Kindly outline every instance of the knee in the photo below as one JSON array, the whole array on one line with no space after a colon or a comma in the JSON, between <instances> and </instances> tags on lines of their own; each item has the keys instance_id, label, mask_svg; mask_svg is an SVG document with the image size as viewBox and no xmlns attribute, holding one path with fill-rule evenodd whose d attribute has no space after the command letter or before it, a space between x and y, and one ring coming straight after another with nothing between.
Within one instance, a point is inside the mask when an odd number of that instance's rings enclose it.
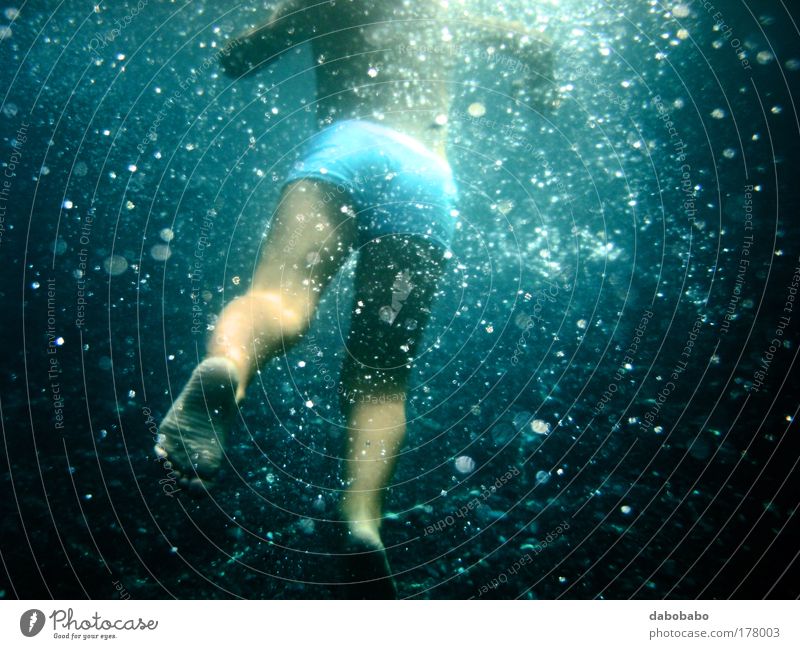
<instances>
[{"instance_id":1,"label":"knee","mask_svg":"<svg viewBox=\"0 0 800 649\"><path fill-rule=\"evenodd\" d=\"M241 298L245 303L245 307L250 309L250 313L258 329L265 326L271 329L280 330L282 336L291 339L301 336L308 329L307 310L307 305L301 304L299 300L290 299L276 292L260 291L252 291Z\"/></svg>"}]
</instances>

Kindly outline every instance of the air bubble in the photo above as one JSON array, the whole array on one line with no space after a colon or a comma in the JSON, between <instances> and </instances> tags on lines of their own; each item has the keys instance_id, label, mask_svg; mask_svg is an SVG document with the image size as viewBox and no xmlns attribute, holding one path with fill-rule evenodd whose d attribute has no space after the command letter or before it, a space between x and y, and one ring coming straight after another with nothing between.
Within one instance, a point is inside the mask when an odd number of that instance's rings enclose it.
<instances>
[{"instance_id":1,"label":"air bubble","mask_svg":"<svg viewBox=\"0 0 800 649\"><path fill-rule=\"evenodd\" d=\"M757 53L756 58L757 62L762 65L766 65L770 63L775 59L771 52L765 50Z\"/></svg>"},{"instance_id":2,"label":"air bubble","mask_svg":"<svg viewBox=\"0 0 800 649\"><path fill-rule=\"evenodd\" d=\"M456 471L463 474L467 474L472 472L475 470L476 464L474 460L468 456L464 455L456 458L454 463Z\"/></svg>"},{"instance_id":3,"label":"air bubble","mask_svg":"<svg viewBox=\"0 0 800 649\"><path fill-rule=\"evenodd\" d=\"M535 419L531 424L531 429L536 433L541 435L545 435L549 433L550 429L550 425L545 421L541 419Z\"/></svg>"},{"instance_id":4,"label":"air bubble","mask_svg":"<svg viewBox=\"0 0 800 649\"><path fill-rule=\"evenodd\" d=\"M485 107L482 103L476 102L469 105L468 110L469 115L476 118L479 118L485 115L486 111Z\"/></svg>"},{"instance_id":5,"label":"air bubble","mask_svg":"<svg viewBox=\"0 0 800 649\"><path fill-rule=\"evenodd\" d=\"M684 18L688 17L690 13L690 9L688 5L683 3L681 3L674 6L672 10L672 14L677 18Z\"/></svg>"},{"instance_id":6,"label":"air bubble","mask_svg":"<svg viewBox=\"0 0 800 649\"><path fill-rule=\"evenodd\" d=\"M152 258L157 261L166 261L171 255L171 251L169 246L164 244L156 244L152 246L150 253Z\"/></svg>"},{"instance_id":7,"label":"air bubble","mask_svg":"<svg viewBox=\"0 0 800 649\"><path fill-rule=\"evenodd\" d=\"M125 257L118 255L111 255L104 260L103 265L105 269L110 275L115 276L122 274L128 267L128 262Z\"/></svg>"}]
</instances>

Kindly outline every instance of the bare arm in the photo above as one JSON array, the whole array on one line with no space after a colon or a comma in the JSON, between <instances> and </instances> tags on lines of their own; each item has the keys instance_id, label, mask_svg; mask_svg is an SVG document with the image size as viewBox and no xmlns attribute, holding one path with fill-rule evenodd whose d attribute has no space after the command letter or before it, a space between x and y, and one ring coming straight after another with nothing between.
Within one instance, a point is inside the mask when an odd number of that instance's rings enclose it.
<instances>
[{"instance_id":1,"label":"bare arm","mask_svg":"<svg viewBox=\"0 0 800 649\"><path fill-rule=\"evenodd\" d=\"M269 61L287 49L312 37L315 30L315 20L323 7L327 7L327 2L323 5L305 0L281 0L263 23L235 37L232 44L222 56L221 65L227 75L237 78L251 72L263 63ZM310 5L317 5L316 8L306 9Z\"/></svg>"},{"instance_id":2,"label":"bare arm","mask_svg":"<svg viewBox=\"0 0 800 649\"><path fill-rule=\"evenodd\" d=\"M541 74L547 74L552 72L552 45L548 38L543 34L518 21L479 16L470 16L464 18L464 25L473 28L469 33L470 40L474 40L476 45L484 47L493 47L496 52L517 60L530 71L535 71Z\"/></svg>"}]
</instances>

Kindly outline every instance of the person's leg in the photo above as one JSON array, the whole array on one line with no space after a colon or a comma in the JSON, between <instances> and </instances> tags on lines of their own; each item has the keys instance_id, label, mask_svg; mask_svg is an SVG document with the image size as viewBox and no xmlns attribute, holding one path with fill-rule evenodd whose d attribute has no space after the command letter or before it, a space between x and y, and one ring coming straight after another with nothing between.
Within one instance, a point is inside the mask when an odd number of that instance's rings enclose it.
<instances>
[{"instance_id":1,"label":"person's leg","mask_svg":"<svg viewBox=\"0 0 800 649\"><path fill-rule=\"evenodd\" d=\"M380 533L383 498L404 439L406 427L406 395L409 373L430 314L430 306L443 265L443 248L425 237L402 235L388 235L369 243L361 249L356 271L354 308L342 374L342 409L347 421L346 490L340 506L349 531L350 548L361 555L351 559L351 577L369 582L388 577L389 573ZM373 582L371 590L361 590L369 596L389 596L391 581L382 586Z\"/></svg>"},{"instance_id":2,"label":"person's leg","mask_svg":"<svg viewBox=\"0 0 800 649\"><path fill-rule=\"evenodd\" d=\"M355 225L352 211L343 199L346 195L337 191L333 185L309 179L295 182L286 187L267 238L249 291L229 304L222 313L208 347L208 356L225 356L235 363L240 381L236 399L243 399L246 387L259 365L290 347L306 331L323 292L352 249L355 238Z\"/></svg>"},{"instance_id":3,"label":"person's leg","mask_svg":"<svg viewBox=\"0 0 800 649\"><path fill-rule=\"evenodd\" d=\"M227 432L232 424L237 402L244 397L247 385L259 365L281 353L298 339L307 328L323 291L342 264L351 249L356 233L350 210L345 208L344 196L331 185L309 179L293 182L285 188L274 216L249 291L225 307L209 342L207 358L197 367L160 426L161 440L155 450L162 456L169 456L172 465L188 479L205 480L213 476L222 460Z\"/></svg>"}]
</instances>

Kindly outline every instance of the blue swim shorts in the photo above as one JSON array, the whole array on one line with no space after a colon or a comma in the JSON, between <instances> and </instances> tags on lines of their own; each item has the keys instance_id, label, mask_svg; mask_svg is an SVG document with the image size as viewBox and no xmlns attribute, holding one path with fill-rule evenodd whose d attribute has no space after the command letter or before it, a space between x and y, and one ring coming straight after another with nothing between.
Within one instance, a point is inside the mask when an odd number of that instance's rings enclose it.
<instances>
[{"instance_id":1,"label":"blue swim shorts","mask_svg":"<svg viewBox=\"0 0 800 649\"><path fill-rule=\"evenodd\" d=\"M384 235L407 233L426 236L441 243L446 249L450 247L456 220L455 205L457 194L450 166L444 159L428 149L416 139L384 126L361 120L345 120L334 124L317 133L309 140L303 153L288 175L286 183L309 178L325 181L337 186L339 191L348 193L355 209L359 245Z\"/></svg>"}]
</instances>

